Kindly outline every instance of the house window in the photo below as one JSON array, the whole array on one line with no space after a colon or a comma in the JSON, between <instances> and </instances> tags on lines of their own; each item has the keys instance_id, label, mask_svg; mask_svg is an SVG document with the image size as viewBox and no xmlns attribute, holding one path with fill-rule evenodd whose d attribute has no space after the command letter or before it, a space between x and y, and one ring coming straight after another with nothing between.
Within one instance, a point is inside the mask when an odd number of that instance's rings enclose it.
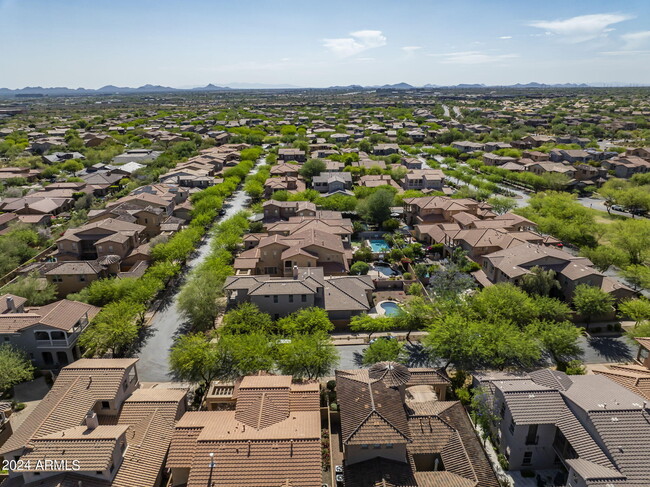
<instances>
[{"instance_id":1,"label":"house window","mask_svg":"<svg viewBox=\"0 0 650 487\"><path fill-rule=\"evenodd\" d=\"M289 303L293 303L294 301L294 297L293 295L289 295L288 297L289 299Z\"/></svg>"},{"instance_id":2,"label":"house window","mask_svg":"<svg viewBox=\"0 0 650 487\"><path fill-rule=\"evenodd\" d=\"M381 449L381 445L379 444L373 444L373 449Z\"/></svg>"},{"instance_id":3,"label":"house window","mask_svg":"<svg viewBox=\"0 0 650 487\"><path fill-rule=\"evenodd\" d=\"M515 423L513 418L509 426L509 430L511 434L514 434L515 427Z\"/></svg>"},{"instance_id":4,"label":"house window","mask_svg":"<svg viewBox=\"0 0 650 487\"><path fill-rule=\"evenodd\" d=\"M505 414L506 404L504 403L506 402L502 403L500 411L500 417L503 418Z\"/></svg>"},{"instance_id":5,"label":"house window","mask_svg":"<svg viewBox=\"0 0 650 487\"><path fill-rule=\"evenodd\" d=\"M301 295L301 300L302 302L306 302L307 300L307 296L308 295L305 294Z\"/></svg>"},{"instance_id":6,"label":"house window","mask_svg":"<svg viewBox=\"0 0 650 487\"><path fill-rule=\"evenodd\" d=\"M393 447L393 444L391 443L387 443L385 446L385 448L390 449L394 448Z\"/></svg>"},{"instance_id":7,"label":"house window","mask_svg":"<svg viewBox=\"0 0 650 487\"><path fill-rule=\"evenodd\" d=\"M101 404L101 408L105 410L110 409L110 405L109 401L102 401Z\"/></svg>"},{"instance_id":8,"label":"house window","mask_svg":"<svg viewBox=\"0 0 650 487\"><path fill-rule=\"evenodd\" d=\"M522 465L531 465L533 453L532 451L525 451L524 454L523 458Z\"/></svg>"},{"instance_id":9,"label":"house window","mask_svg":"<svg viewBox=\"0 0 650 487\"><path fill-rule=\"evenodd\" d=\"M79 281L81 282L85 282L86 280L86 276L84 275L79 275Z\"/></svg>"},{"instance_id":10,"label":"house window","mask_svg":"<svg viewBox=\"0 0 650 487\"><path fill-rule=\"evenodd\" d=\"M60 283L64 281L63 280L62 276L58 275L53 275L52 280L52 282L56 283Z\"/></svg>"},{"instance_id":11,"label":"house window","mask_svg":"<svg viewBox=\"0 0 650 487\"><path fill-rule=\"evenodd\" d=\"M368 449L369 447L369 445L367 444L362 444L361 447L363 449Z\"/></svg>"},{"instance_id":12,"label":"house window","mask_svg":"<svg viewBox=\"0 0 650 487\"><path fill-rule=\"evenodd\" d=\"M273 301L274 303L278 303L279 299L278 300L278 295L273 295Z\"/></svg>"}]
</instances>

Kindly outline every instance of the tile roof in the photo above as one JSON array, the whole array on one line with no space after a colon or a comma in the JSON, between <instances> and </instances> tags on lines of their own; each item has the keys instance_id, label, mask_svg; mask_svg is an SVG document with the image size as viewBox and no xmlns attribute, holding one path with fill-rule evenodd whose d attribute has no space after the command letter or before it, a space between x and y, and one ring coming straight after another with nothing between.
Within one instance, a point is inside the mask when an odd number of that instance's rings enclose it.
<instances>
[{"instance_id":1,"label":"tile roof","mask_svg":"<svg viewBox=\"0 0 650 487\"><path fill-rule=\"evenodd\" d=\"M8 440L0 448L0 454L20 450L33 439L80 425L88 411L94 407L97 401L114 399L120 389L126 373L126 369L135 363L138 359L82 359L62 369L52 388L45 397L34 409Z\"/></svg>"},{"instance_id":2,"label":"tile roof","mask_svg":"<svg viewBox=\"0 0 650 487\"><path fill-rule=\"evenodd\" d=\"M290 376L257 375L244 377L236 387L236 407L234 411L207 411L186 413L176 425L166 467L190 469L187 487L204 486L211 480L217 485L231 487L278 487L282 485L291 485L295 487L317 487L321 485L321 457L320 442L321 430L319 385L315 383L293 383ZM212 467L209 453L214 454Z\"/></svg>"}]
</instances>

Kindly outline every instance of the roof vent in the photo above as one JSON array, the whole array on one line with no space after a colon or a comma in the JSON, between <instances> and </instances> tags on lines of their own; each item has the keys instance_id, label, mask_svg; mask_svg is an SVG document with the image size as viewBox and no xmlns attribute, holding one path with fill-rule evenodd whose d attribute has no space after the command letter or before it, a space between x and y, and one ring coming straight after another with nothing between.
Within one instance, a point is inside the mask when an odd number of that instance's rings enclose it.
<instances>
[{"instance_id":1,"label":"roof vent","mask_svg":"<svg viewBox=\"0 0 650 487\"><path fill-rule=\"evenodd\" d=\"M618 417L613 417L611 418L612 422L617 422L619 421Z\"/></svg>"}]
</instances>

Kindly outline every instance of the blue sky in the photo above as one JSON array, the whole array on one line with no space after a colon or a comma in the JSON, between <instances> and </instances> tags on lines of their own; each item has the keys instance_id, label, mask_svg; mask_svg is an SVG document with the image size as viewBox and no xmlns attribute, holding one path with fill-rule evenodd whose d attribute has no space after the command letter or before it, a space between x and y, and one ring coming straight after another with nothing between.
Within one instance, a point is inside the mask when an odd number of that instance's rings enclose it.
<instances>
[{"instance_id":1,"label":"blue sky","mask_svg":"<svg viewBox=\"0 0 650 487\"><path fill-rule=\"evenodd\" d=\"M353 84L373 85L405 81L414 85L470 83L503 84L534 81L552 83L574 82L650 84L650 0L517 0L430 0L316 1L272 0L0 0L0 87L57 86L97 88L104 85L137 86L148 83L182 87L239 82L277 84L317 87Z\"/></svg>"}]
</instances>

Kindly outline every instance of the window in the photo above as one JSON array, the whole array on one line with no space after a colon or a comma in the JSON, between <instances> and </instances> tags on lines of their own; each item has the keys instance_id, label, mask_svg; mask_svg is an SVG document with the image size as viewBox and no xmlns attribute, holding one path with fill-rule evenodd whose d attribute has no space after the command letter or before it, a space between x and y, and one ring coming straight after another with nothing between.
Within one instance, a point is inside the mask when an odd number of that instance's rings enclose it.
<instances>
[{"instance_id":1,"label":"window","mask_svg":"<svg viewBox=\"0 0 650 487\"><path fill-rule=\"evenodd\" d=\"M109 401L102 401L101 404L101 408L107 410L105 409L110 409L110 405Z\"/></svg>"},{"instance_id":2,"label":"window","mask_svg":"<svg viewBox=\"0 0 650 487\"><path fill-rule=\"evenodd\" d=\"M506 407L505 401L501 406L500 413L501 418L504 418Z\"/></svg>"},{"instance_id":3,"label":"window","mask_svg":"<svg viewBox=\"0 0 650 487\"><path fill-rule=\"evenodd\" d=\"M373 449L381 449L381 445L379 444L373 444Z\"/></svg>"},{"instance_id":4,"label":"window","mask_svg":"<svg viewBox=\"0 0 650 487\"><path fill-rule=\"evenodd\" d=\"M126 380L124 380L123 383L123 390L127 391L126 390L128 386L128 384Z\"/></svg>"},{"instance_id":5,"label":"window","mask_svg":"<svg viewBox=\"0 0 650 487\"><path fill-rule=\"evenodd\" d=\"M289 303L293 303L294 301L294 295L289 295L288 298L289 299Z\"/></svg>"},{"instance_id":6,"label":"window","mask_svg":"<svg viewBox=\"0 0 650 487\"><path fill-rule=\"evenodd\" d=\"M511 434L514 434L515 426L514 418L513 420L512 418L509 428L509 430Z\"/></svg>"},{"instance_id":7,"label":"window","mask_svg":"<svg viewBox=\"0 0 650 487\"><path fill-rule=\"evenodd\" d=\"M393 444L391 443L387 443L385 446L385 448L390 449L394 448L393 447Z\"/></svg>"},{"instance_id":8,"label":"window","mask_svg":"<svg viewBox=\"0 0 650 487\"><path fill-rule=\"evenodd\" d=\"M79 275L79 281L81 282L85 282L86 280L86 276L84 275Z\"/></svg>"},{"instance_id":9,"label":"window","mask_svg":"<svg viewBox=\"0 0 650 487\"><path fill-rule=\"evenodd\" d=\"M60 283L64 281L63 280L62 276L58 275L53 275L52 280L52 282L56 283Z\"/></svg>"},{"instance_id":10,"label":"window","mask_svg":"<svg viewBox=\"0 0 650 487\"><path fill-rule=\"evenodd\" d=\"M302 302L306 302L307 300L307 296L308 295L305 294L301 295L301 300Z\"/></svg>"},{"instance_id":11,"label":"window","mask_svg":"<svg viewBox=\"0 0 650 487\"><path fill-rule=\"evenodd\" d=\"M273 301L274 303L278 303L279 302L279 298L278 295L273 295Z\"/></svg>"},{"instance_id":12,"label":"window","mask_svg":"<svg viewBox=\"0 0 650 487\"><path fill-rule=\"evenodd\" d=\"M369 445L367 444L362 444L361 447L363 449L368 449L369 447Z\"/></svg>"},{"instance_id":13,"label":"window","mask_svg":"<svg viewBox=\"0 0 650 487\"><path fill-rule=\"evenodd\" d=\"M50 337L48 333L43 331L38 331L36 332L35 333L35 339L38 340L42 340L49 341Z\"/></svg>"},{"instance_id":14,"label":"window","mask_svg":"<svg viewBox=\"0 0 650 487\"><path fill-rule=\"evenodd\" d=\"M98 475L102 475L103 473L103 471L96 471L97 476Z\"/></svg>"},{"instance_id":15,"label":"window","mask_svg":"<svg viewBox=\"0 0 650 487\"><path fill-rule=\"evenodd\" d=\"M532 451L525 451L524 454L523 458L522 465L531 465L533 453Z\"/></svg>"}]
</instances>

